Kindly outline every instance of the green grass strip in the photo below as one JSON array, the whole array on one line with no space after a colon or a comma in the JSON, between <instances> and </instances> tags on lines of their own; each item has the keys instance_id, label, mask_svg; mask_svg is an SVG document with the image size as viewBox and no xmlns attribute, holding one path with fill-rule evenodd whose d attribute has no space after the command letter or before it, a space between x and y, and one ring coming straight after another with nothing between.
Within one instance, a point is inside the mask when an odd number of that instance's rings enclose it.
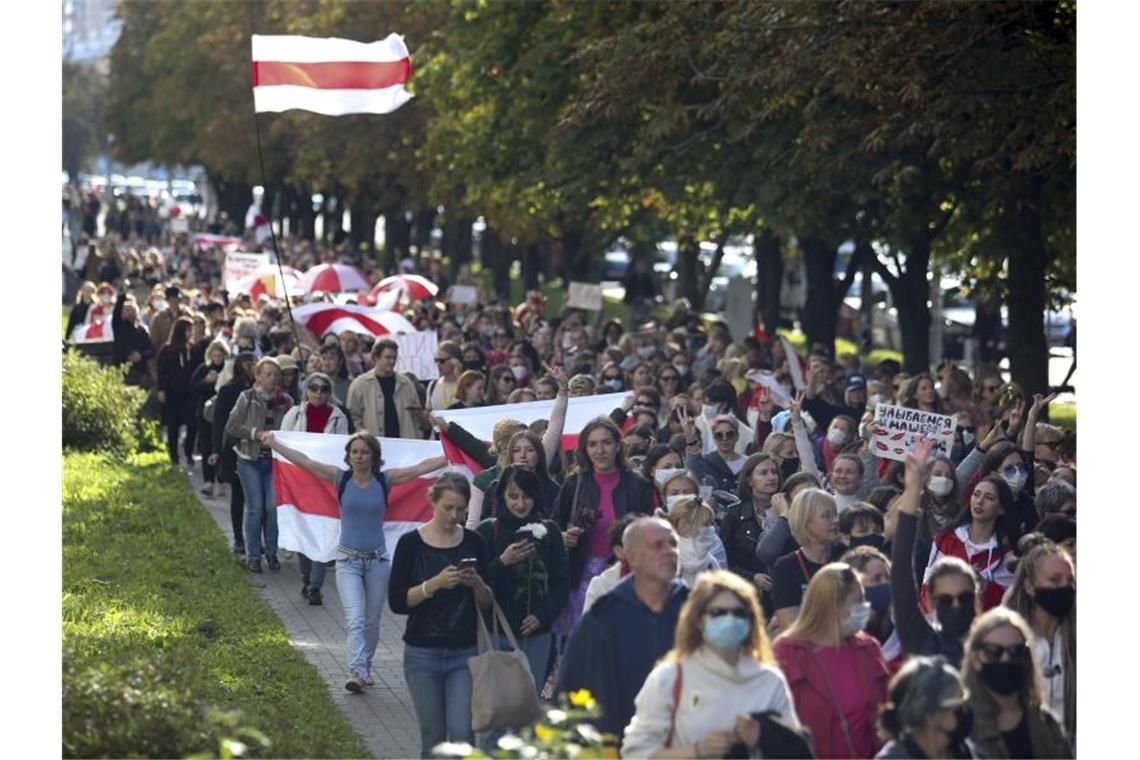
<instances>
[{"instance_id":1,"label":"green grass strip","mask_svg":"<svg viewBox=\"0 0 1140 760\"><path fill-rule=\"evenodd\" d=\"M241 565L232 558L225 538L197 499L187 478L162 453L138 454L124 461L97 454L65 452L63 459L63 631L66 672L85 668L144 669L151 663L176 663L177 669L168 677L205 705L225 711L241 710L241 724L262 731L273 743L266 754L276 757L367 757L369 752L344 715L336 708L318 671L291 645L281 621L251 585ZM191 751L217 752L217 748L187 748Z\"/></svg>"}]
</instances>

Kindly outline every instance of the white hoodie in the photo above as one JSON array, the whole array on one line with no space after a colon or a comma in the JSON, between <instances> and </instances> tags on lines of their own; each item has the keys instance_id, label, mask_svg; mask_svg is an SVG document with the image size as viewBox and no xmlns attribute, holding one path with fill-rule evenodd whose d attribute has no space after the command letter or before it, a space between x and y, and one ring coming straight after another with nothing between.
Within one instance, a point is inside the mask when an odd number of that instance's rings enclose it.
<instances>
[{"instance_id":1,"label":"white hoodie","mask_svg":"<svg viewBox=\"0 0 1140 760\"><path fill-rule=\"evenodd\" d=\"M733 731L737 716L770 710L777 712L782 721L795 728L800 725L785 677L776 667L761 664L750 656L742 655L735 666L728 664L705 645L681 661L681 691L676 716L672 747L689 747L714 730ZM678 672L678 663L665 661L651 671L635 700L635 713L625 730L621 757L646 757L663 748L672 723L673 695Z\"/></svg>"}]
</instances>

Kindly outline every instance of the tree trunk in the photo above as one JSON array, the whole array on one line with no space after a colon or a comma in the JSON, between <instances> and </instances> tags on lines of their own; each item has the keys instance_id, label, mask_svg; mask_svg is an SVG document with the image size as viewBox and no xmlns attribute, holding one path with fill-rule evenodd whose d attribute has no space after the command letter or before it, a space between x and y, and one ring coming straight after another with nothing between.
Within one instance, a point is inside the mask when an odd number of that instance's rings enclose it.
<instances>
[{"instance_id":1,"label":"tree trunk","mask_svg":"<svg viewBox=\"0 0 1140 760\"><path fill-rule=\"evenodd\" d=\"M783 277L783 262L781 254L779 237L768 227L763 227L756 240L755 251L758 272L757 297L764 329L769 335L773 335L780 322L781 307L780 300Z\"/></svg>"},{"instance_id":2,"label":"tree trunk","mask_svg":"<svg viewBox=\"0 0 1140 760\"><path fill-rule=\"evenodd\" d=\"M1049 261L1041 217L1042 183L1039 178L1028 178L1018 198L1008 204L998 221L1009 255L1009 319L1008 348L1011 378L1029 395L1048 392L1048 348L1043 325L1046 300L1045 276Z\"/></svg>"},{"instance_id":3,"label":"tree trunk","mask_svg":"<svg viewBox=\"0 0 1140 760\"><path fill-rule=\"evenodd\" d=\"M218 201L219 211L225 213L230 223L236 225L236 230L239 235L244 229L244 222L245 214L252 200L252 185L248 183L228 181L221 177L212 178ZM221 218L218 224L222 224Z\"/></svg>"},{"instance_id":4,"label":"tree trunk","mask_svg":"<svg viewBox=\"0 0 1140 760\"><path fill-rule=\"evenodd\" d=\"M539 272L541 264L541 260L538 244L533 243L523 246L522 251L522 274L524 291L535 290L539 288Z\"/></svg>"},{"instance_id":5,"label":"tree trunk","mask_svg":"<svg viewBox=\"0 0 1140 760\"><path fill-rule=\"evenodd\" d=\"M392 272L396 270L398 262L408 253L411 242L411 231L402 206L394 205L384 209L385 229L385 238L383 264L386 272Z\"/></svg>"},{"instance_id":6,"label":"tree trunk","mask_svg":"<svg viewBox=\"0 0 1140 760\"><path fill-rule=\"evenodd\" d=\"M676 266L677 280L676 298L687 298L695 310L698 306L699 266L699 244L691 234L683 234L678 237L678 246Z\"/></svg>"},{"instance_id":7,"label":"tree trunk","mask_svg":"<svg viewBox=\"0 0 1140 760\"><path fill-rule=\"evenodd\" d=\"M929 286L927 280L930 252L930 237L924 233L915 236L915 240L908 247L906 265L901 277L890 290L896 307L904 357L903 366L905 371L911 374L930 371L929 344L930 331Z\"/></svg>"},{"instance_id":8,"label":"tree trunk","mask_svg":"<svg viewBox=\"0 0 1140 760\"><path fill-rule=\"evenodd\" d=\"M372 205L364 199L357 199L350 208L351 230L350 242L354 254L360 254L362 250L371 258L375 258L376 251L375 242L375 227L378 216Z\"/></svg>"},{"instance_id":9,"label":"tree trunk","mask_svg":"<svg viewBox=\"0 0 1140 760\"><path fill-rule=\"evenodd\" d=\"M837 246L820 238L808 236L799 239L799 245L804 257L807 285L807 293L801 321L808 340L809 345L819 343L827 347L829 353L833 353L836 334L837 312L834 297L835 283L834 272L837 255Z\"/></svg>"},{"instance_id":10,"label":"tree trunk","mask_svg":"<svg viewBox=\"0 0 1140 760\"><path fill-rule=\"evenodd\" d=\"M303 183L298 187L297 198L297 204L295 213L296 235L297 239L313 241L315 234L315 221L316 215L312 207L312 192L307 184Z\"/></svg>"},{"instance_id":11,"label":"tree trunk","mask_svg":"<svg viewBox=\"0 0 1140 760\"><path fill-rule=\"evenodd\" d=\"M484 266L490 270L492 275L492 288L495 295L501 302L509 302L510 296L510 287L509 274L512 257L508 246L501 241L496 231L489 224L484 231L482 255Z\"/></svg>"},{"instance_id":12,"label":"tree trunk","mask_svg":"<svg viewBox=\"0 0 1140 760\"><path fill-rule=\"evenodd\" d=\"M442 245L444 253L450 260L452 269L450 274L455 275L459 266L469 263L472 259L472 225L473 221L468 217L461 216L447 211L443 228L443 236Z\"/></svg>"},{"instance_id":13,"label":"tree trunk","mask_svg":"<svg viewBox=\"0 0 1140 760\"><path fill-rule=\"evenodd\" d=\"M559 271L563 280L563 286L568 288L568 283L576 278L576 263L583 247L583 235L580 229L569 229L564 232L561 242L561 254L559 258Z\"/></svg>"},{"instance_id":14,"label":"tree trunk","mask_svg":"<svg viewBox=\"0 0 1140 760\"><path fill-rule=\"evenodd\" d=\"M333 245L342 235L342 227L343 211L342 198L334 194L330 194L325 198L324 207L322 211L323 221L323 242L327 245Z\"/></svg>"},{"instance_id":15,"label":"tree trunk","mask_svg":"<svg viewBox=\"0 0 1140 760\"><path fill-rule=\"evenodd\" d=\"M416 211L414 219L414 225L413 242L421 253L431 246L431 232L433 228L436 215L436 208L429 206L425 206Z\"/></svg>"}]
</instances>

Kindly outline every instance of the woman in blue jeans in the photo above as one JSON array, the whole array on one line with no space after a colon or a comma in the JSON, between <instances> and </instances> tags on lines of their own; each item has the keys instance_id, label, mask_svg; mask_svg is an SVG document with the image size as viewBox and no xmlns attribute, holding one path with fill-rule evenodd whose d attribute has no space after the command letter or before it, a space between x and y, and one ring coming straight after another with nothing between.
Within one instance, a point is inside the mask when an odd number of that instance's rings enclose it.
<instances>
[{"instance_id":1,"label":"woman in blue jeans","mask_svg":"<svg viewBox=\"0 0 1140 760\"><path fill-rule=\"evenodd\" d=\"M379 637L379 624L391 569L385 542L383 524L390 487L423 475L445 465L447 459L442 456L426 460L412 467L383 470L380 442L368 432L359 432L350 437L344 450L348 470L319 462L276 441L272 432L261 433L261 442L318 478L333 482L337 490L340 510L340 535L336 558L336 584L346 616L349 675L344 688L353 693L363 693L365 685L373 685L372 662Z\"/></svg>"},{"instance_id":2,"label":"woman in blue jeans","mask_svg":"<svg viewBox=\"0 0 1140 760\"><path fill-rule=\"evenodd\" d=\"M389 605L394 613L408 615L405 635L404 672L420 725L422 757L432 757L432 748L445 741L473 743L471 720L471 678L467 660L476 654L476 615L491 606L493 595L484 578L489 570L483 538L464 527L471 490L467 479L456 473L444 473L428 491L434 514L430 521L401 537L396 547L389 586Z\"/></svg>"}]
</instances>

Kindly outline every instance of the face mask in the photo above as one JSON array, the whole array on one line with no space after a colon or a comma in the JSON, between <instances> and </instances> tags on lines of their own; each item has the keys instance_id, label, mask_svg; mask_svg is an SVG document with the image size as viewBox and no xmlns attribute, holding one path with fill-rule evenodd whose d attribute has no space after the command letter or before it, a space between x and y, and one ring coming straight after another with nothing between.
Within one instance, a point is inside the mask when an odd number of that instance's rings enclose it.
<instances>
[{"instance_id":1,"label":"face mask","mask_svg":"<svg viewBox=\"0 0 1140 760\"><path fill-rule=\"evenodd\" d=\"M717 536L715 526L709 525L702 528L695 539L698 550L703 554L708 552L714 544Z\"/></svg>"},{"instance_id":2,"label":"face mask","mask_svg":"<svg viewBox=\"0 0 1140 760\"><path fill-rule=\"evenodd\" d=\"M993 662L983 664L979 672L979 676L983 683L996 694L1008 696L1018 691L1025 679L1025 666L1022 662Z\"/></svg>"},{"instance_id":3,"label":"face mask","mask_svg":"<svg viewBox=\"0 0 1140 760\"><path fill-rule=\"evenodd\" d=\"M785 459L780 468L781 476L781 480L785 481L794 474L799 471L799 466L800 464L798 458Z\"/></svg>"},{"instance_id":4,"label":"face mask","mask_svg":"<svg viewBox=\"0 0 1140 760\"><path fill-rule=\"evenodd\" d=\"M723 651L731 651L735 649L746 640L750 633L750 622L727 614L716 617L711 617L706 620L703 629L703 638L707 644Z\"/></svg>"},{"instance_id":5,"label":"face mask","mask_svg":"<svg viewBox=\"0 0 1140 760\"><path fill-rule=\"evenodd\" d=\"M962 705L955 710L956 722L955 729L948 734L948 738L950 747L957 747L971 735L973 727L973 714L971 706L967 703Z\"/></svg>"},{"instance_id":6,"label":"face mask","mask_svg":"<svg viewBox=\"0 0 1140 760\"><path fill-rule=\"evenodd\" d=\"M676 494L665 497L665 504L667 509L671 508L677 503L684 499L689 499L694 498L695 494Z\"/></svg>"},{"instance_id":7,"label":"face mask","mask_svg":"<svg viewBox=\"0 0 1140 760\"><path fill-rule=\"evenodd\" d=\"M1072 608L1075 602L1075 588L1071 586L1053 588L1035 588L1034 601L1055 618L1064 618Z\"/></svg>"},{"instance_id":8,"label":"face mask","mask_svg":"<svg viewBox=\"0 0 1140 760\"><path fill-rule=\"evenodd\" d=\"M850 611L847 617L841 624L841 633L845 636L850 636L864 629L868 623L872 609L869 602L864 601L855 605Z\"/></svg>"},{"instance_id":9,"label":"face mask","mask_svg":"<svg viewBox=\"0 0 1140 760\"><path fill-rule=\"evenodd\" d=\"M680 375L685 376L688 374L689 368L688 364L674 364L673 367Z\"/></svg>"},{"instance_id":10,"label":"face mask","mask_svg":"<svg viewBox=\"0 0 1140 760\"><path fill-rule=\"evenodd\" d=\"M562 337L562 347L565 349L569 349L573 345L573 341L572 336L568 333L564 333Z\"/></svg>"},{"instance_id":11,"label":"face mask","mask_svg":"<svg viewBox=\"0 0 1140 760\"><path fill-rule=\"evenodd\" d=\"M861 546L870 546L878 550L882 551L885 544L885 537L880 534L870 534L865 536L853 537L850 540L850 547L855 548Z\"/></svg>"},{"instance_id":12,"label":"face mask","mask_svg":"<svg viewBox=\"0 0 1140 760\"><path fill-rule=\"evenodd\" d=\"M161 311L167 309L167 301L160 299L153 301L152 307L156 311Z\"/></svg>"},{"instance_id":13,"label":"face mask","mask_svg":"<svg viewBox=\"0 0 1140 760\"><path fill-rule=\"evenodd\" d=\"M1002 476L1012 492L1014 496L1018 495L1026 483L1028 476L1021 468L1013 467L1007 467L1002 472Z\"/></svg>"},{"instance_id":14,"label":"face mask","mask_svg":"<svg viewBox=\"0 0 1140 760\"><path fill-rule=\"evenodd\" d=\"M463 366L465 370L472 370L476 371L480 370L482 366L479 361L464 361Z\"/></svg>"},{"instance_id":15,"label":"face mask","mask_svg":"<svg viewBox=\"0 0 1140 760\"><path fill-rule=\"evenodd\" d=\"M972 446L976 439L974 432L964 431L963 430L962 437L963 446L968 448L968 447Z\"/></svg>"},{"instance_id":16,"label":"face mask","mask_svg":"<svg viewBox=\"0 0 1140 760\"><path fill-rule=\"evenodd\" d=\"M956 639L960 638L966 634L974 618L975 612L973 607L954 606L956 607L937 608L936 616L941 626L942 635Z\"/></svg>"},{"instance_id":17,"label":"face mask","mask_svg":"<svg viewBox=\"0 0 1140 760\"><path fill-rule=\"evenodd\" d=\"M511 368L512 373L517 381L521 381L525 379L527 375L527 371L526 368L520 365L516 365Z\"/></svg>"},{"instance_id":18,"label":"face mask","mask_svg":"<svg viewBox=\"0 0 1140 760\"><path fill-rule=\"evenodd\" d=\"M871 394L868 400L868 407L873 408L884 401L884 398L882 394Z\"/></svg>"},{"instance_id":19,"label":"face mask","mask_svg":"<svg viewBox=\"0 0 1140 760\"><path fill-rule=\"evenodd\" d=\"M671 477L677 474L685 472L684 468L658 468L655 472L654 476L657 483L662 486Z\"/></svg>"},{"instance_id":20,"label":"face mask","mask_svg":"<svg viewBox=\"0 0 1140 760\"><path fill-rule=\"evenodd\" d=\"M616 378L612 378L603 381L603 384L615 392L620 392L623 388L623 380Z\"/></svg>"},{"instance_id":21,"label":"face mask","mask_svg":"<svg viewBox=\"0 0 1140 760\"><path fill-rule=\"evenodd\" d=\"M637 357L633 356L627 356L620 362L619 367L624 371L630 371L637 365L638 361Z\"/></svg>"},{"instance_id":22,"label":"face mask","mask_svg":"<svg viewBox=\"0 0 1140 760\"><path fill-rule=\"evenodd\" d=\"M830 429L827 434L827 439L832 447L843 447L849 440L847 432L837 429Z\"/></svg>"},{"instance_id":23,"label":"face mask","mask_svg":"<svg viewBox=\"0 0 1140 760\"><path fill-rule=\"evenodd\" d=\"M653 356L656 351L655 346L643 346L638 349L638 353L641 358L647 359Z\"/></svg>"},{"instance_id":24,"label":"face mask","mask_svg":"<svg viewBox=\"0 0 1140 760\"><path fill-rule=\"evenodd\" d=\"M890 607L891 602L890 583L885 583L866 587L864 589L866 599L870 604L873 611L881 615L885 613Z\"/></svg>"},{"instance_id":25,"label":"face mask","mask_svg":"<svg viewBox=\"0 0 1140 760\"><path fill-rule=\"evenodd\" d=\"M953 487L953 482L950 478L942 476L932 476L927 484L926 489L933 495L939 497L945 496L950 493Z\"/></svg>"},{"instance_id":26,"label":"face mask","mask_svg":"<svg viewBox=\"0 0 1140 760\"><path fill-rule=\"evenodd\" d=\"M702 404L702 413L707 419L711 419L717 415L719 408L717 404Z\"/></svg>"}]
</instances>

